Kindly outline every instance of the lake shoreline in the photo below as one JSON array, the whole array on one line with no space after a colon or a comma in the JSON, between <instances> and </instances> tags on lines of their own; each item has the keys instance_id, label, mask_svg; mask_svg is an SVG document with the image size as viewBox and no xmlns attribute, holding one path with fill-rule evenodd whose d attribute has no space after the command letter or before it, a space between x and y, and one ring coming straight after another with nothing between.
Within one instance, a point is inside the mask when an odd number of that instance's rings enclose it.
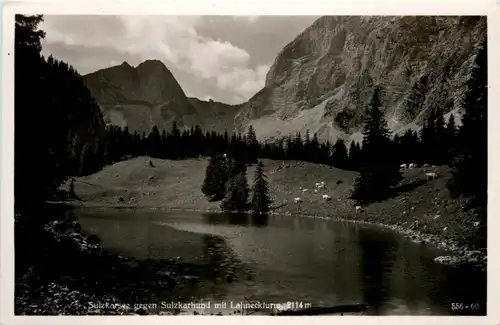
<instances>
[{"instance_id":1,"label":"lake shoreline","mask_svg":"<svg viewBox=\"0 0 500 325\"><path fill-rule=\"evenodd\" d=\"M340 218L329 215L310 214L304 213L297 214L286 211L270 212L269 215L283 216L288 217L299 217L325 219L358 224L370 225L390 230L401 235L412 242L421 244L430 245L435 248L452 254L438 256L434 262L452 265L456 265L469 264L474 265L486 272L487 258L486 250L473 250L463 245L459 245L455 240L436 235L423 232L399 224L395 224L350 218ZM206 209L154 206L139 206L127 204L105 204L93 202L69 201L55 201L46 203L52 204L63 205L74 208L118 209L146 209L166 211L210 213L222 213L222 210L218 208ZM252 215L252 212L238 212L242 214Z\"/></svg>"}]
</instances>

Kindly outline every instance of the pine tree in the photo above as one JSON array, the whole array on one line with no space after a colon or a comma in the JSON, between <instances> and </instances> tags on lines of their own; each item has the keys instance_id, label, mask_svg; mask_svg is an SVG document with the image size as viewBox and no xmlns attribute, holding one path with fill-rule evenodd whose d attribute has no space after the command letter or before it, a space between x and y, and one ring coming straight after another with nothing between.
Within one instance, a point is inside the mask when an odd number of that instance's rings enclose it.
<instances>
[{"instance_id":1,"label":"pine tree","mask_svg":"<svg viewBox=\"0 0 500 325\"><path fill-rule=\"evenodd\" d=\"M347 149L343 140L339 138L336 142L333 147L332 158L332 165L339 168L343 169L347 168L348 162L348 156Z\"/></svg>"},{"instance_id":2,"label":"pine tree","mask_svg":"<svg viewBox=\"0 0 500 325\"><path fill-rule=\"evenodd\" d=\"M472 70L471 76L467 83L467 90L464 97L463 105L465 112L462 118L462 126L460 127L457 139L457 147L458 155L452 164L452 177L448 184L448 188L453 196L461 195L473 198L470 207L477 207L484 225L486 221L487 183L487 47L486 40L484 40L481 47L478 51L475 60L475 65Z\"/></svg>"},{"instance_id":3,"label":"pine tree","mask_svg":"<svg viewBox=\"0 0 500 325\"><path fill-rule=\"evenodd\" d=\"M128 155L131 154L132 142L132 137L130 134L128 126L125 126L122 133L122 141L121 148L122 150L124 155Z\"/></svg>"},{"instance_id":4,"label":"pine tree","mask_svg":"<svg viewBox=\"0 0 500 325\"><path fill-rule=\"evenodd\" d=\"M236 202L236 211L241 212L247 211L249 207L248 201L249 195L249 187L247 177L246 170L244 171L239 173L235 178L235 183L238 195L238 198Z\"/></svg>"},{"instance_id":5,"label":"pine tree","mask_svg":"<svg viewBox=\"0 0 500 325\"><path fill-rule=\"evenodd\" d=\"M228 180L225 196L221 203L221 208L223 211L236 212L243 212L248 210L248 197L249 191L247 179L246 172L242 172L237 174Z\"/></svg>"},{"instance_id":6,"label":"pine tree","mask_svg":"<svg viewBox=\"0 0 500 325\"><path fill-rule=\"evenodd\" d=\"M400 156L399 162L406 164L413 162L421 162L417 160L418 156L419 156L420 144L417 132L410 129L408 129L401 138L401 144L399 148L399 158Z\"/></svg>"},{"instance_id":7,"label":"pine tree","mask_svg":"<svg viewBox=\"0 0 500 325\"><path fill-rule=\"evenodd\" d=\"M210 158L208 164L206 168L205 178L202 187L202 193L211 201L219 201L224 197L225 193L225 189L227 178L227 170L224 163L221 154L214 154Z\"/></svg>"},{"instance_id":8,"label":"pine tree","mask_svg":"<svg viewBox=\"0 0 500 325\"><path fill-rule=\"evenodd\" d=\"M446 140L445 142L446 136L445 123L443 113L442 111L438 111L436 115L435 124L434 122L435 128L435 133L434 144L433 148L434 150L432 154L434 161L432 162L436 165L441 165L446 163L447 153Z\"/></svg>"},{"instance_id":9,"label":"pine tree","mask_svg":"<svg viewBox=\"0 0 500 325\"><path fill-rule=\"evenodd\" d=\"M435 151L435 142L436 134L435 121L436 115L433 109L430 114L423 126L420 132L420 163L431 164L435 164L435 159L434 155Z\"/></svg>"},{"instance_id":10,"label":"pine tree","mask_svg":"<svg viewBox=\"0 0 500 325\"><path fill-rule=\"evenodd\" d=\"M295 136L294 142L293 145L293 158L291 159L298 160L305 160L304 157L304 145L301 134L300 132L297 132Z\"/></svg>"},{"instance_id":11,"label":"pine tree","mask_svg":"<svg viewBox=\"0 0 500 325\"><path fill-rule=\"evenodd\" d=\"M356 141L352 141L349 149L348 158L348 165L350 170L359 170L360 161L361 149L359 143L356 143Z\"/></svg>"},{"instance_id":12,"label":"pine tree","mask_svg":"<svg viewBox=\"0 0 500 325\"><path fill-rule=\"evenodd\" d=\"M171 141L170 140L171 148L171 155L170 155L172 159L178 159L181 155L182 148L180 144L181 136L181 134L176 121L174 120L172 123L172 128L170 137Z\"/></svg>"},{"instance_id":13,"label":"pine tree","mask_svg":"<svg viewBox=\"0 0 500 325\"><path fill-rule=\"evenodd\" d=\"M229 179L227 187L225 196L220 205L222 210L228 212L232 212L237 210L236 205L237 207L238 195L239 197L236 183L236 179L234 177L230 179Z\"/></svg>"},{"instance_id":14,"label":"pine tree","mask_svg":"<svg viewBox=\"0 0 500 325\"><path fill-rule=\"evenodd\" d=\"M260 149L259 146L254 129L252 125L250 125L248 129L246 140L247 152L247 156L248 160L247 163L251 165L257 162L257 158L259 154Z\"/></svg>"},{"instance_id":15,"label":"pine tree","mask_svg":"<svg viewBox=\"0 0 500 325\"><path fill-rule=\"evenodd\" d=\"M158 158L160 157L161 149L161 136L158 128L155 124L155 126L153 126L152 130L147 139L148 144L149 154L152 157Z\"/></svg>"},{"instance_id":16,"label":"pine tree","mask_svg":"<svg viewBox=\"0 0 500 325\"><path fill-rule=\"evenodd\" d=\"M308 160L309 157L311 157L311 146L310 133L308 129L307 128L303 143L302 149L300 153L300 160Z\"/></svg>"},{"instance_id":17,"label":"pine tree","mask_svg":"<svg viewBox=\"0 0 500 325\"><path fill-rule=\"evenodd\" d=\"M366 117L363 135L363 157L360 174L355 181L352 198L361 204L364 204L386 198L389 193L392 186L397 184L401 178L401 173L397 164L392 158L390 153L391 149L391 138L387 123L380 108L381 104L379 98L380 89L376 86L371 100L367 118Z\"/></svg>"},{"instance_id":18,"label":"pine tree","mask_svg":"<svg viewBox=\"0 0 500 325\"><path fill-rule=\"evenodd\" d=\"M285 159L288 160L292 160L293 158L293 149L294 145L293 140L291 135L289 135L286 140L286 148Z\"/></svg>"},{"instance_id":19,"label":"pine tree","mask_svg":"<svg viewBox=\"0 0 500 325\"><path fill-rule=\"evenodd\" d=\"M241 154L239 154L233 157L233 168L231 172L231 176L232 174L233 176L243 172L246 172L247 168L246 161L246 157Z\"/></svg>"},{"instance_id":20,"label":"pine tree","mask_svg":"<svg viewBox=\"0 0 500 325\"><path fill-rule=\"evenodd\" d=\"M248 208L248 196L249 188L246 174L247 168L245 157L237 154L229 157L228 162L226 184L226 195L220 207L225 211L246 211Z\"/></svg>"},{"instance_id":21,"label":"pine tree","mask_svg":"<svg viewBox=\"0 0 500 325\"><path fill-rule=\"evenodd\" d=\"M168 158L168 138L165 130L163 130L161 135L160 142L160 157L165 159Z\"/></svg>"},{"instance_id":22,"label":"pine tree","mask_svg":"<svg viewBox=\"0 0 500 325\"><path fill-rule=\"evenodd\" d=\"M393 148L392 152L393 154L393 159L399 163L397 164L401 164L402 162L402 137L401 137L397 134L395 134L392 141L392 144L391 144Z\"/></svg>"},{"instance_id":23,"label":"pine tree","mask_svg":"<svg viewBox=\"0 0 500 325\"><path fill-rule=\"evenodd\" d=\"M445 148L447 148L447 157L446 161L449 163L452 161L456 154L456 148L455 150L456 145L455 143L457 135L457 129L455 123L455 118L453 114L451 114L447 123L445 131Z\"/></svg>"},{"instance_id":24,"label":"pine tree","mask_svg":"<svg viewBox=\"0 0 500 325\"><path fill-rule=\"evenodd\" d=\"M268 194L268 183L266 179L267 177L264 173L264 166L262 162L263 161L259 161L255 172L253 185L252 190L251 210L255 213L266 213L270 211L270 207L272 202Z\"/></svg>"},{"instance_id":25,"label":"pine tree","mask_svg":"<svg viewBox=\"0 0 500 325\"><path fill-rule=\"evenodd\" d=\"M321 159L319 147L320 149L320 147L318 138L317 133L314 133L309 145L308 155L306 157L311 161L315 163L321 163Z\"/></svg>"}]
</instances>

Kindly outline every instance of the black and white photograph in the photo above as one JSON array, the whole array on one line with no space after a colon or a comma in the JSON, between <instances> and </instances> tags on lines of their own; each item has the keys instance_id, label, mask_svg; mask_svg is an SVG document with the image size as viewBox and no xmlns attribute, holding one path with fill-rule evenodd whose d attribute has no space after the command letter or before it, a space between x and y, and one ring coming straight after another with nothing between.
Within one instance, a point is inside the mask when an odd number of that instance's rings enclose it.
<instances>
[{"instance_id":1,"label":"black and white photograph","mask_svg":"<svg viewBox=\"0 0 500 325\"><path fill-rule=\"evenodd\" d=\"M61 14L40 12L13 12L13 52L2 53L13 57L13 204L12 224L13 312L15 316L134 315L187 316L488 316L488 298L488 58L488 37L490 17L483 15L331 15L218 15Z\"/></svg>"}]
</instances>

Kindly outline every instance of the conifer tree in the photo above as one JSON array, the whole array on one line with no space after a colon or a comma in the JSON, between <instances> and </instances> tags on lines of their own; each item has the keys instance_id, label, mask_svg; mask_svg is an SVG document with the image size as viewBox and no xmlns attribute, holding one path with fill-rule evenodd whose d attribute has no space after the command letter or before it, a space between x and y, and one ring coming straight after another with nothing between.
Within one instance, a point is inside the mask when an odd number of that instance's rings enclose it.
<instances>
[{"instance_id":1,"label":"conifer tree","mask_svg":"<svg viewBox=\"0 0 500 325\"><path fill-rule=\"evenodd\" d=\"M233 155L229 157L227 171L225 198L221 204L221 208L225 211L246 211L248 208L248 195L249 189L246 172L247 168L245 158L241 155Z\"/></svg>"},{"instance_id":2,"label":"conifer tree","mask_svg":"<svg viewBox=\"0 0 500 325\"><path fill-rule=\"evenodd\" d=\"M430 163L434 164L435 162L434 156L435 150L435 142L436 134L435 121L436 115L433 109L430 114L420 131L420 163L424 163L426 164Z\"/></svg>"},{"instance_id":3,"label":"conifer tree","mask_svg":"<svg viewBox=\"0 0 500 325\"><path fill-rule=\"evenodd\" d=\"M359 170L360 158L361 151L359 143L357 143L354 141L352 141L349 149L348 158L349 169L352 170Z\"/></svg>"},{"instance_id":4,"label":"conifer tree","mask_svg":"<svg viewBox=\"0 0 500 325\"><path fill-rule=\"evenodd\" d=\"M318 138L317 133L314 133L312 140L310 141L309 148L306 154L306 157L310 157L311 161L315 163L321 163L322 158L320 155L320 146Z\"/></svg>"},{"instance_id":5,"label":"conifer tree","mask_svg":"<svg viewBox=\"0 0 500 325\"><path fill-rule=\"evenodd\" d=\"M293 146L294 146L292 137L290 134L286 139L286 150L285 154L286 160L290 160L293 159Z\"/></svg>"},{"instance_id":6,"label":"conifer tree","mask_svg":"<svg viewBox=\"0 0 500 325\"><path fill-rule=\"evenodd\" d=\"M158 128L155 124L155 126L153 126L152 130L147 139L148 144L149 154L153 157L157 158L160 156L161 148L161 136Z\"/></svg>"},{"instance_id":7,"label":"conifer tree","mask_svg":"<svg viewBox=\"0 0 500 325\"><path fill-rule=\"evenodd\" d=\"M181 138L181 134L176 121L175 120L172 122L171 139L170 143L171 145L171 155L173 159L179 159L181 152L182 149L180 143Z\"/></svg>"},{"instance_id":8,"label":"conifer tree","mask_svg":"<svg viewBox=\"0 0 500 325\"><path fill-rule=\"evenodd\" d=\"M303 159L306 157L310 157L311 146L310 133L308 129L307 128L303 143L302 148L302 149L300 152L300 158L298 159Z\"/></svg>"},{"instance_id":9,"label":"conifer tree","mask_svg":"<svg viewBox=\"0 0 500 325\"><path fill-rule=\"evenodd\" d=\"M129 130L128 126L125 126L122 133L122 140L121 149L124 155L130 153L129 151L132 145L132 137L129 131Z\"/></svg>"},{"instance_id":10,"label":"conifer tree","mask_svg":"<svg viewBox=\"0 0 500 325\"><path fill-rule=\"evenodd\" d=\"M234 177L230 179L229 178L226 190L225 196L220 205L222 210L228 212L233 212L237 210L236 208L237 204L238 198L239 197L236 183L236 178Z\"/></svg>"},{"instance_id":11,"label":"conifer tree","mask_svg":"<svg viewBox=\"0 0 500 325\"><path fill-rule=\"evenodd\" d=\"M348 156L347 149L345 145L344 140L339 138L336 142L333 147L332 158L332 165L334 166L342 169L347 168L348 162Z\"/></svg>"},{"instance_id":12,"label":"conifer tree","mask_svg":"<svg viewBox=\"0 0 500 325\"><path fill-rule=\"evenodd\" d=\"M477 53L470 78L467 83L467 89L464 97L463 104L465 112L462 118L462 125L459 129L457 140L457 150L458 155L452 164L452 177L448 184L448 188L453 196L461 195L473 198L470 207L477 207L480 212L480 216L483 220L482 224L486 223L487 180L487 45L485 39Z\"/></svg>"},{"instance_id":13,"label":"conifer tree","mask_svg":"<svg viewBox=\"0 0 500 325\"><path fill-rule=\"evenodd\" d=\"M211 201L219 201L224 197L225 193L225 189L227 178L227 171L224 163L220 154L213 153L206 168L205 178L202 187L202 193Z\"/></svg>"},{"instance_id":14,"label":"conifer tree","mask_svg":"<svg viewBox=\"0 0 500 325\"><path fill-rule=\"evenodd\" d=\"M257 162L257 160L259 153L259 143L258 143L254 129L252 125L250 125L248 129L246 140L247 152L247 163L251 165Z\"/></svg>"},{"instance_id":15,"label":"conifer tree","mask_svg":"<svg viewBox=\"0 0 500 325\"><path fill-rule=\"evenodd\" d=\"M399 154L399 163L403 163L406 164L419 161L417 159L419 155L420 149L420 144L417 132L410 129L408 129L400 139L401 145L398 152Z\"/></svg>"},{"instance_id":16,"label":"conifer tree","mask_svg":"<svg viewBox=\"0 0 500 325\"><path fill-rule=\"evenodd\" d=\"M297 132L295 136L293 147L293 158L291 159L298 159L296 160L303 159L304 155L303 156L304 150L304 143L300 132Z\"/></svg>"},{"instance_id":17,"label":"conifer tree","mask_svg":"<svg viewBox=\"0 0 500 325\"><path fill-rule=\"evenodd\" d=\"M238 212L243 212L248 210L248 197L249 191L247 179L246 172L240 172L228 180L225 196L221 203L221 208L223 211Z\"/></svg>"},{"instance_id":18,"label":"conifer tree","mask_svg":"<svg viewBox=\"0 0 500 325\"><path fill-rule=\"evenodd\" d=\"M361 171L355 182L352 194L352 198L360 204L364 204L386 198L392 186L397 184L401 178L401 173L397 164L391 156L391 138L389 130L380 107L381 105L379 97L380 90L376 86L371 101L363 132L363 159L361 163Z\"/></svg>"},{"instance_id":19,"label":"conifer tree","mask_svg":"<svg viewBox=\"0 0 500 325\"><path fill-rule=\"evenodd\" d=\"M251 210L255 213L266 213L270 211L270 207L272 202L268 194L268 183L266 179L267 177L264 173L264 166L262 162L263 161L259 161L255 172L253 185L252 190Z\"/></svg>"},{"instance_id":20,"label":"conifer tree","mask_svg":"<svg viewBox=\"0 0 500 325\"><path fill-rule=\"evenodd\" d=\"M244 171L239 173L235 178L235 183L238 195L237 198L238 198L236 202L236 211L241 212L247 211L249 207L248 201L249 195L249 187L248 183L246 170Z\"/></svg>"},{"instance_id":21,"label":"conifer tree","mask_svg":"<svg viewBox=\"0 0 500 325\"><path fill-rule=\"evenodd\" d=\"M161 135L160 144L161 151L160 156L162 158L167 158L168 156L168 138L165 130L163 130Z\"/></svg>"},{"instance_id":22,"label":"conifer tree","mask_svg":"<svg viewBox=\"0 0 500 325\"><path fill-rule=\"evenodd\" d=\"M450 163L453 159L455 157L456 151L455 146L456 148L455 140L456 142L457 133L457 129L455 123L455 118L453 114L451 114L447 123L445 131L445 147L447 150L447 162Z\"/></svg>"},{"instance_id":23,"label":"conifer tree","mask_svg":"<svg viewBox=\"0 0 500 325\"><path fill-rule=\"evenodd\" d=\"M436 113L435 126L435 134L433 150L434 150L432 154L433 158L433 163L437 165L441 165L446 163L447 149L445 140L446 136L445 123L443 113L441 110Z\"/></svg>"}]
</instances>

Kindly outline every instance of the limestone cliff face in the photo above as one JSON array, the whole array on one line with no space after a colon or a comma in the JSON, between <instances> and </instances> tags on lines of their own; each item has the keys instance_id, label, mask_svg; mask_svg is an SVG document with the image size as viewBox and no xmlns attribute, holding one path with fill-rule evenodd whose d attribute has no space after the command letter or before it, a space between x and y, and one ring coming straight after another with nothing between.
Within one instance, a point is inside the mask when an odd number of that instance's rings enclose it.
<instances>
[{"instance_id":1,"label":"limestone cliff face","mask_svg":"<svg viewBox=\"0 0 500 325\"><path fill-rule=\"evenodd\" d=\"M236 119L237 126L242 130L252 123L259 138L274 138L309 129L311 134L316 132L320 138L333 140L338 137L359 139L360 131L373 86L378 85L383 89L383 108L392 131L403 131L409 127L418 127L433 107L447 111L460 110L461 98L474 55L474 51L486 35L486 17L407 16L403 17L379 16L327 16L319 19L298 36L279 53L267 75L265 87L241 107Z\"/></svg>"}]
</instances>

